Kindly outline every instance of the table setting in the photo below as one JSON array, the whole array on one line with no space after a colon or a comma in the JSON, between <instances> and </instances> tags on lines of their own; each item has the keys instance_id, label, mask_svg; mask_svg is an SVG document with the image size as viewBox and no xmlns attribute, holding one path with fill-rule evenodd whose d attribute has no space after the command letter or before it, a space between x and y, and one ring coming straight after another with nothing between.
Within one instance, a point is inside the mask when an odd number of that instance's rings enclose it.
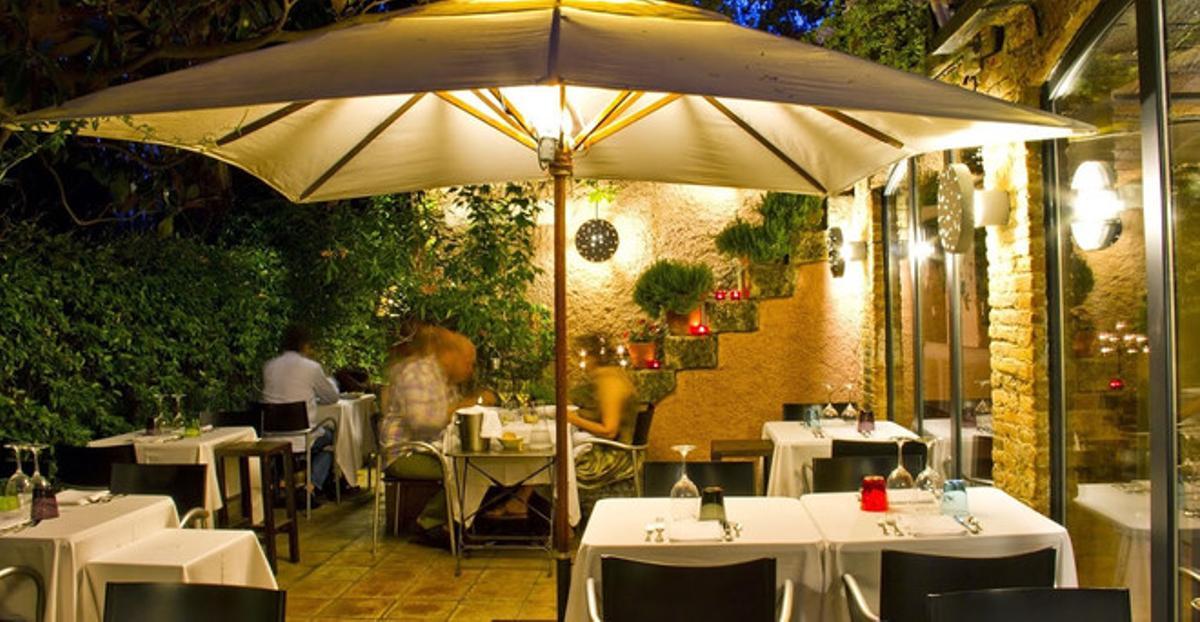
<instances>
[{"instance_id":1,"label":"table setting","mask_svg":"<svg viewBox=\"0 0 1200 622\"><path fill-rule=\"evenodd\" d=\"M369 455L374 451L376 444L375 433L371 424L371 418L377 408L375 394L359 392L340 393L339 402L317 406L317 421L332 417L338 422L338 432L334 454L334 462L343 478L353 485L357 485L357 471L364 463L364 457Z\"/></svg>"}]
</instances>

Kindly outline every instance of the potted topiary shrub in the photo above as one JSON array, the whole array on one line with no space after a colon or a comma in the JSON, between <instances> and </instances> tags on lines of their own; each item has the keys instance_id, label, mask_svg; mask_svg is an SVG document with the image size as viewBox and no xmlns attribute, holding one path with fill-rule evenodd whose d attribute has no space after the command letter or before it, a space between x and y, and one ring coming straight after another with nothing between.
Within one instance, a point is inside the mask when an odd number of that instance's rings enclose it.
<instances>
[{"instance_id":1,"label":"potted topiary shrub","mask_svg":"<svg viewBox=\"0 0 1200 622\"><path fill-rule=\"evenodd\" d=\"M711 268L702 264L693 264L660 259L644 271L635 283L633 295L635 303L651 317L666 317L668 326L672 334L689 335L689 326L701 324L700 314L701 302L713 288L714 278Z\"/></svg>"},{"instance_id":2,"label":"potted topiary shrub","mask_svg":"<svg viewBox=\"0 0 1200 622\"><path fill-rule=\"evenodd\" d=\"M738 259L741 264L741 287L747 295L751 289L754 271L761 272L768 281L775 282L787 278L791 254L806 232L824 231L825 212L823 200L817 197L783 193L767 192L756 209L761 218L761 224L755 224L739 218L727 225L715 238L716 248L724 255Z\"/></svg>"},{"instance_id":3,"label":"potted topiary shrub","mask_svg":"<svg viewBox=\"0 0 1200 622\"><path fill-rule=\"evenodd\" d=\"M643 318L638 323L633 330L628 331L625 335L626 346L632 366L637 369L646 368L649 361L657 360L657 344L663 333L663 329L660 324Z\"/></svg>"}]
</instances>

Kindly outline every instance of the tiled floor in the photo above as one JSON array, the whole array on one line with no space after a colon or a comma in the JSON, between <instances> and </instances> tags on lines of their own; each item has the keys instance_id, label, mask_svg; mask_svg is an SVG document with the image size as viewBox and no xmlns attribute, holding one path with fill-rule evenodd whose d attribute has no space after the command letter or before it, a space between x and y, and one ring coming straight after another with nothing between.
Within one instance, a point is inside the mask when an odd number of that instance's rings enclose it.
<instances>
[{"instance_id":1,"label":"tiled floor","mask_svg":"<svg viewBox=\"0 0 1200 622\"><path fill-rule=\"evenodd\" d=\"M532 619L551 620L556 617L554 577L549 574L550 562L544 557L518 553L502 557L487 555L464 560L462 576L454 576L454 561L449 552L408 543L405 536L382 535L377 555L371 553L371 495L365 492L336 505L330 503L314 511L311 520L301 519L300 564L286 562L286 539L280 538L279 586L287 590L288 620L455 620Z\"/></svg>"}]
</instances>

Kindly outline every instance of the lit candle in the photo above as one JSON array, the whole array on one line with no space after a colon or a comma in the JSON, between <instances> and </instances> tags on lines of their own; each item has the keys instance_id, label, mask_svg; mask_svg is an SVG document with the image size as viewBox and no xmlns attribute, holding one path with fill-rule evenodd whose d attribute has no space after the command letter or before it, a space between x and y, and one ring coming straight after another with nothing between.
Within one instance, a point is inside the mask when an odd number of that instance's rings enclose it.
<instances>
[{"instance_id":1,"label":"lit candle","mask_svg":"<svg viewBox=\"0 0 1200 622\"><path fill-rule=\"evenodd\" d=\"M703 324L699 324L688 327L690 332L693 336L701 336L708 335L710 331L709 327Z\"/></svg>"},{"instance_id":2,"label":"lit candle","mask_svg":"<svg viewBox=\"0 0 1200 622\"><path fill-rule=\"evenodd\" d=\"M656 359L648 359L646 362L646 367L649 369L661 369L661 362Z\"/></svg>"},{"instance_id":3,"label":"lit candle","mask_svg":"<svg viewBox=\"0 0 1200 622\"><path fill-rule=\"evenodd\" d=\"M726 299L726 290L716 290L714 293L714 298L719 301Z\"/></svg>"},{"instance_id":4,"label":"lit candle","mask_svg":"<svg viewBox=\"0 0 1200 622\"><path fill-rule=\"evenodd\" d=\"M736 289L734 290L730 290L729 294L730 300L742 300L743 295L741 290Z\"/></svg>"}]
</instances>

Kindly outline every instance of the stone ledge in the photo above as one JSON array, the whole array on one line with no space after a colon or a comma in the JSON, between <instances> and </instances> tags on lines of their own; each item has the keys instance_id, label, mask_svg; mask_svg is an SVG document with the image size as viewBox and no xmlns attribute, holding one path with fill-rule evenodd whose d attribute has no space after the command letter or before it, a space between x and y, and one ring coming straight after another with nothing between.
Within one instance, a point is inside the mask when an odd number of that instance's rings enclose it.
<instances>
[{"instance_id":1,"label":"stone ledge","mask_svg":"<svg viewBox=\"0 0 1200 622\"><path fill-rule=\"evenodd\" d=\"M796 278L794 268L789 264L751 264L749 268L751 279L751 298L757 299L766 298L785 298L794 295Z\"/></svg>"},{"instance_id":2,"label":"stone ledge","mask_svg":"<svg viewBox=\"0 0 1200 622\"><path fill-rule=\"evenodd\" d=\"M664 341L664 357L668 366L674 369L711 369L717 367L718 357L718 341L714 336L702 337L667 336Z\"/></svg>"},{"instance_id":3,"label":"stone ledge","mask_svg":"<svg viewBox=\"0 0 1200 622\"><path fill-rule=\"evenodd\" d=\"M798 234L792 249L791 260L792 264L802 264L819 262L828 260L828 237L826 231L811 231Z\"/></svg>"},{"instance_id":4,"label":"stone ledge","mask_svg":"<svg viewBox=\"0 0 1200 622\"><path fill-rule=\"evenodd\" d=\"M752 332L758 330L758 313L757 304L752 301L744 300L740 301L706 301L705 306L705 314L708 325L713 333L734 332Z\"/></svg>"},{"instance_id":5,"label":"stone ledge","mask_svg":"<svg viewBox=\"0 0 1200 622\"><path fill-rule=\"evenodd\" d=\"M631 375L640 401L657 403L676 390L676 379L674 370L666 369L651 370L637 370Z\"/></svg>"}]
</instances>

